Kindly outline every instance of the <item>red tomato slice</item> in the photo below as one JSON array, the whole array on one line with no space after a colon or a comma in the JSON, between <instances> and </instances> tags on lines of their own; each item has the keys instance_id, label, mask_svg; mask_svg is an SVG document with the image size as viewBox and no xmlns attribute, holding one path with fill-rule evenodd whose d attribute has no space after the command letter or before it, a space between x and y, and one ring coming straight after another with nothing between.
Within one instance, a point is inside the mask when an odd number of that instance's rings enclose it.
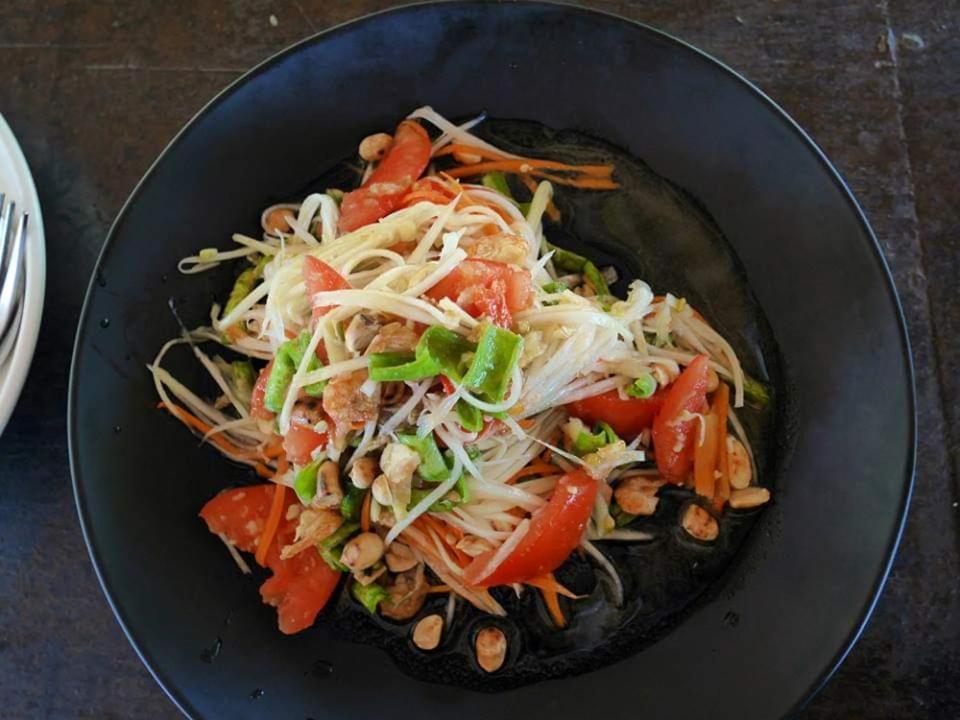
<instances>
[{"instance_id":1,"label":"red tomato slice","mask_svg":"<svg viewBox=\"0 0 960 720\"><path fill-rule=\"evenodd\" d=\"M476 557L464 571L464 580L468 585L486 587L521 582L551 572L561 565L579 544L592 511L598 487L597 481L582 470L576 470L561 477L553 495L547 504L534 513L529 529L518 545L492 573L485 577L479 577L496 551L491 550Z\"/></svg>"},{"instance_id":2,"label":"red tomato slice","mask_svg":"<svg viewBox=\"0 0 960 720\"><path fill-rule=\"evenodd\" d=\"M318 447L326 445L327 439L327 434L317 432L307 425L291 422L283 441L283 447L288 460L298 465L307 465L311 460L311 453Z\"/></svg>"},{"instance_id":3,"label":"red tomato slice","mask_svg":"<svg viewBox=\"0 0 960 720\"><path fill-rule=\"evenodd\" d=\"M329 600L339 581L341 574L333 570L313 550L306 550L287 560L281 560L279 548L293 541L297 524L295 520L283 520L267 555L266 564L274 574L259 589L264 602L278 608L278 624L282 633L291 634L309 627ZM269 512L275 487L272 483L222 491L205 505L200 513L212 533L221 533L240 550L251 553L255 551ZM288 493L287 507L281 517L286 518L286 512L290 505L297 502L293 493Z\"/></svg>"},{"instance_id":4,"label":"red tomato slice","mask_svg":"<svg viewBox=\"0 0 960 720\"><path fill-rule=\"evenodd\" d=\"M223 534L241 551L254 553L271 505L274 489L273 483L259 485L226 490L221 492L205 504L199 515L206 521L211 532L215 534Z\"/></svg>"},{"instance_id":5,"label":"red tomato slice","mask_svg":"<svg viewBox=\"0 0 960 720\"><path fill-rule=\"evenodd\" d=\"M265 407L265 390L273 364L272 359L260 372L251 394L251 416L256 419L267 420L271 420L275 414Z\"/></svg>"},{"instance_id":6,"label":"red tomato slice","mask_svg":"<svg viewBox=\"0 0 960 720\"><path fill-rule=\"evenodd\" d=\"M426 292L426 296L436 301L446 297L456 302L475 318L485 314L496 324L502 327L509 327L512 321L512 315L529 307L533 297L532 281L529 271L494 261L478 259L467 259L432 288Z\"/></svg>"},{"instance_id":7,"label":"red tomato slice","mask_svg":"<svg viewBox=\"0 0 960 720\"><path fill-rule=\"evenodd\" d=\"M586 425L591 426L601 421L608 423L620 437L630 440L636 437L644 430L651 427L657 414L662 406L666 395L666 390L660 390L649 398L620 398L618 391L613 390L606 393L569 403L566 408L569 414L582 420Z\"/></svg>"},{"instance_id":8,"label":"red tomato slice","mask_svg":"<svg viewBox=\"0 0 960 720\"><path fill-rule=\"evenodd\" d=\"M661 409L654 421L652 436L657 467L663 476L675 483L682 483L690 471L693 460L693 440L697 430L696 419L680 419L685 412L698 413L705 407L709 368L709 361L706 355L700 355L688 365L674 383L669 386Z\"/></svg>"},{"instance_id":9,"label":"red tomato slice","mask_svg":"<svg viewBox=\"0 0 960 720\"><path fill-rule=\"evenodd\" d=\"M375 222L399 207L404 197L429 163L431 152L431 142L425 129L416 121L404 120L397 128L392 146L365 184L359 189L346 193L341 204L339 226L344 233Z\"/></svg>"},{"instance_id":10,"label":"red tomato slice","mask_svg":"<svg viewBox=\"0 0 960 720\"><path fill-rule=\"evenodd\" d=\"M308 549L284 562L287 570L268 579L259 589L264 603L277 607L279 630L285 634L294 634L311 626L319 613L329 600L342 575L328 566L320 557L318 553ZM293 540L291 535L286 542Z\"/></svg>"},{"instance_id":11,"label":"red tomato slice","mask_svg":"<svg viewBox=\"0 0 960 720\"><path fill-rule=\"evenodd\" d=\"M312 256L305 257L302 271L307 293L312 306L313 304L313 297L316 293L335 290L350 289L350 285L336 270L326 263ZM314 321L331 310L335 306L314 306L312 310L312 317Z\"/></svg>"}]
</instances>

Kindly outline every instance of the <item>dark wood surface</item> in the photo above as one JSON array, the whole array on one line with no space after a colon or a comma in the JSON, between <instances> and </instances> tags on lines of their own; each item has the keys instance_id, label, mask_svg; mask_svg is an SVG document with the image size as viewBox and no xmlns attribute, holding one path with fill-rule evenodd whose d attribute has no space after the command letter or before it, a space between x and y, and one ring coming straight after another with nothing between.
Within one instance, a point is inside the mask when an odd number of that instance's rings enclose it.
<instances>
[{"instance_id":1,"label":"dark wood surface","mask_svg":"<svg viewBox=\"0 0 960 720\"><path fill-rule=\"evenodd\" d=\"M80 535L69 482L65 428L67 375L74 331L87 280L110 223L133 186L176 131L217 91L251 66L302 37L348 19L394 4L383 0L299 0L264 2L50 0L45 3L8 0L0 4L0 109L18 136L35 176L45 216L49 264L45 316L35 360L23 396L0 445L0 715L7 718L174 718L179 716L127 644L100 591ZM957 506L960 448L960 310L955 288L960 277L960 7L955 1L901 0L779 2L775 0L648 2L596 1L587 4L661 27L710 52L755 81L809 131L839 168L864 206L890 263L909 323L918 383L920 442L915 493L904 540L885 591L865 633L833 680L803 713L808 718L960 718L960 511Z\"/></svg>"}]
</instances>

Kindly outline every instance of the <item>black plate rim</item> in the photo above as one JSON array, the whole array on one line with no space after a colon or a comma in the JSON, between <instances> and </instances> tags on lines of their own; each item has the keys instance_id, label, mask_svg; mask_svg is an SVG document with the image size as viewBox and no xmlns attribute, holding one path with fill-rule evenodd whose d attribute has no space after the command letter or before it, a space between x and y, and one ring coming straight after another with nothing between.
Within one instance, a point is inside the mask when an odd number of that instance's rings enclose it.
<instances>
[{"instance_id":1,"label":"black plate rim","mask_svg":"<svg viewBox=\"0 0 960 720\"><path fill-rule=\"evenodd\" d=\"M633 26L642 32L676 45L718 67L741 83L776 115L813 153L853 209L868 240L874 259L880 267L888 297L892 302L897 321L908 384L909 424L906 477L899 503L899 520L887 542L885 563L860 614L860 618L819 676L813 679L804 694L794 702L788 715L793 715L803 709L827 683L843 662L861 636L875 609L893 564L902 536L914 487L918 438L917 425L916 376L906 320L891 270L863 209L845 180L813 138L774 100L746 77L719 59L674 35L643 22L630 19L614 13L553 0L509 0L510 4L559 8L569 12L604 16ZM428 0L406 4L367 14L338 24L300 40L260 62L223 88L192 116L167 144L137 183L112 223L91 274L78 322L71 359L67 405L68 452L73 492L82 534L98 582L111 609L128 641L153 678L178 710L188 718L203 720L193 704L169 681L155 664L149 652L130 630L124 611L116 602L100 561L84 496L79 457L75 441L77 413L75 407L78 358L88 325L91 300L103 259L115 240L117 228L159 165L194 125L240 86L306 46L338 33L348 27L387 15L414 11L418 8L454 4L502 4L502 0L466 0L462 3L449 0Z\"/></svg>"}]
</instances>

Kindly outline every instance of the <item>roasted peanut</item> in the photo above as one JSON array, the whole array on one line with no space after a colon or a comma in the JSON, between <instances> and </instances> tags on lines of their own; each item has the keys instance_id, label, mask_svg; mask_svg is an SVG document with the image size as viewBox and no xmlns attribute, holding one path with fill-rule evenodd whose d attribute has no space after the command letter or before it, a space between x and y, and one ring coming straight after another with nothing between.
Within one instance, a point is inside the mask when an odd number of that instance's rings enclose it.
<instances>
[{"instance_id":1,"label":"roasted peanut","mask_svg":"<svg viewBox=\"0 0 960 720\"><path fill-rule=\"evenodd\" d=\"M476 557L487 551L492 549L492 545L485 539L471 535L465 535L456 545L457 549L471 557Z\"/></svg>"},{"instance_id":2,"label":"roasted peanut","mask_svg":"<svg viewBox=\"0 0 960 720\"><path fill-rule=\"evenodd\" d=\"M480 163L482 159L481 155L473 152L457 150L453 154L453 156L456 161L461 164L471 165Z\"/></svg>"},{"instance_id":3,"label":"roasted peanut","mask_svg":"<svg viewBox=\"0 0 960 720\"><path fill-rule=\"evenodd\" d=\"M289 208L283 207L276 207L263 215L262 223L265 231L272 234L287 233L291 232L291 227L288 221L295 219L295 212Z\"/></svg>"},{"instance_id":4,"label":"roasted peanut","mask_svg":"<svg viewBox=\"0 0 960 720\"><path fill-rule=\"evenodd\" d=\"M717 521L708 511L696 504L692 503L686 507L681 520L681 525L688 534L701 541L710 542L716 539L719 533L719 527Z\"/></svg>"},{"instance_id":5,"label":"roasted peanut","mask_svg":"<svg viewBox=\"0 0 960 720\"><path fill-rule=\"evenodd\" d=\"M415 645L422 650L429 651L433 650L439 645L442 633L444 622L442 617L437 614L431 614L418 621L413 631L412 639Z\"/></svg>"},{"instance_id":6,"label":"roasted peanut","mask_svg":"<svg viewBox=\"0 0 960 720\"><path fill-rule=\"evenodd\" d=\"M417 614L423 606L427 594L428 588L422 564L414 569L398 574L393 582L388 588L388 597L381 602L380 607L381 614L385 617L396 620L408 620Z\"/></svg>"},{"instance_id":7,"label":"roasted peanut","mask_svg":"<svg viewBox=\"0 0 960 720\"><path fill-rule=\"evenodd\" d=\"M366 569L377 563L384 554L384 545L382 539L374 532L364 532L354 537L344 545L340 561L352 571L357 571Z\"/></svg>"},{"instance_id":8,"label":"roasted peanut","mask_svg":"<svg viewBox=\"0 0 960 720\"><path fill-rule=\"evenodd\" d=\"M730 506L735 509L745 509L757 507L767 503L770 499L770 493L766 488L756 486L740 489L736 489L732 490L729 500Z\"/></svg>"},{"instance_id":9,"label":"roasted peanut","mask_svg":"<svg viewBox=\"0 0 960 720\"><path fill-rule=\"evenodd\" d=\"M371 488L373 495L373 499L382 506L389 507L393 505L393 492L389 481L386 475L379 475L373 482Z\"/></svg>"},{"instance_id":10,"label":"roasted peanut","mask_svg":"<svg viewBox=\"0 0 960 720\"><path fill-rule=\"evenodd\" d=\"M389 443L383 450L380 460L380 467L391 483L398 484L410 481L420 462L420 456L415 450L401 443Z\"/></svg>"},{"instance_id":11,"label":"roasted peanut","mask_svg":"<svg viewBox=\"0 0 960 720\"><path fill-rule=\"evenodd\" d=\"M619 506L626 512L633 515L649 516L655 512L659 502L657 492L664 483L662 479L655 477L634 476L622 480L614 492L614 497Z\"/></svg>"},{"instance_id":12,"label":"roasted peanut","mask_svg":"<svg viewBox=\"0 0 960 720\"><path fill-rule=\"evenodd\" d=\"M319 507L330 507L339 506L344 497L340 481L339 467L337 463L328 460L323 462L318 470L318 481L317 492L313 504Z\"/></svg>"},{"instance_id":13,"label":"roasted peanut","mask_svg":"<svg viewBox=\"0 0 960 720\"><path fill-rule=\"evenodd\" d=\"M730 479L730 484L732 488L741 489L748 487L752 480L752 470L749 456L746 449L742 443L732 435L727 435L727 441L728 464Z\"/></svg>"},{"instance_id":14,"label":"roasted peanut","mask_svg":"<svg viewBox=\"0 0 960 720\"><path fill-rule=\"evenodd\" d=\"M496 672L504 663L507 650L507 641L505 635L498 627L486 627L478 632L475 641L475 650L478 663L483 670L488 673Z\"/></svg>"},{"instance_id":15,"label":"roasted peanut","mask_svg":"<svg viewBox=\"0 0 960 720\"><path fill-rule=\"evenodd\" d=\"M364 138L359 145L359 153L361 158L367 162L371 162L379 160L383 158L392 145L393 141L392 136L386 133L375 133Z\"/></svg>"},{"instance_id":16,"label":"roasted peanut","mask_svg":"<svg viewBox=\"0 0 960 720\"><path fill-rule=\"evenodd\" d=\"M418 561L412 550L406 545L400 542L395 542L390 545L386 552L385 560L387 566L391 572L398 573L404 572L411 569L417 565Z\"/></svg>"},{"instance_id":17,"label":"roasted peanut","mask_svg":"<svg viewBox=\"0 0 960 720\"><path fill-rule=\"evenodd\" d=\"M353 485L359 489L368 489L372 484L379 471L378 465L375 459L368 457L362 457L355 460L350 472L350 478Z\"/></svg>"}]
</instances>

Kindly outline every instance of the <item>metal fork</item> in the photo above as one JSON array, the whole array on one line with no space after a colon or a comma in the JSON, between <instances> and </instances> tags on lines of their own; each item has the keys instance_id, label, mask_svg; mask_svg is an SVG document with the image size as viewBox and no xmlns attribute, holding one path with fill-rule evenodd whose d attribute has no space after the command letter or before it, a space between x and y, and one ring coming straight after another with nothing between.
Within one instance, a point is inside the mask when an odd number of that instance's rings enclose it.
<instances>
[{"instance_id":1,"label":"metal fork","mask_svg":"<svg viewBox=\"0 0 960 720\"><path fill-rule=\"evenodd\" d=\"M22 213L14 233L15 202L6 202L5 194L0 193L0 366L1 368L15 345L18 337L23 308L23 300L25 281L26 231L28 220L28 214Z\"/></svg>"}]
</instances>

